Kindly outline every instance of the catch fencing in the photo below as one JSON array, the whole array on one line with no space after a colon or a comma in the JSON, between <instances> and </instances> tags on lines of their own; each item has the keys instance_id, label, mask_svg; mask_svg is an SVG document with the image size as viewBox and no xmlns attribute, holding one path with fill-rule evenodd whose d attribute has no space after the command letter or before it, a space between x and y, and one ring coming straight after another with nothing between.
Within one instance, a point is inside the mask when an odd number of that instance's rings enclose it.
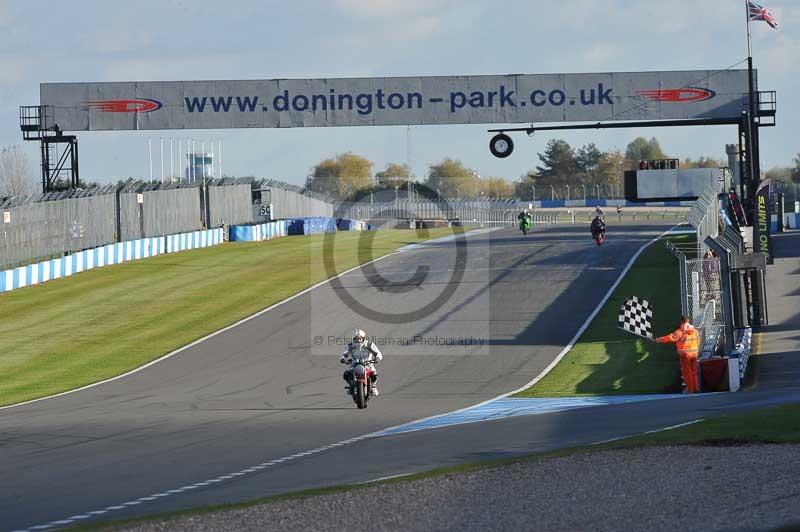
<instances>
[{"instance_id":1,"label":"catch fencing","mask_svg":"<svg viewBox=\"0 0 800 532\"><path fill-rule=\"evenodd\" d=\"M208 201L208 218L210 227L221 227L223 224L227 226L234 224L247 224L253 221L251 190L251 184L232 184L228 186L211 186L207 187Z\"/></svg>"},{"instance_id":2,"label":"catch fencing","mask_svg":"<svg viewBox=\"0 0 800 532\"><path fill-rule=\"evenodd\" d=\"M372 222L376 225L395 220L444 220L467 226L515 226L518 222L517 215L523 210L529 210L531 203L527 201L498 199L494 200L419 200L400 198L389 201L372 201L367 198L359 202L340 202L335 205L335 218L348 218ZM566 206L556 209L539 208L537 204L533 204L532 216L534 224L579 223L589 223L595 215L595 211ZM608 208L604 214L606 219L619 222L670 221L682 220L685 216L685 211L665 207L643 211L630 210L626 207L618 212Z\"/></svg>"},{"instance_id":3,"label":"catch fencing","mask_svg":"<svg viewBox=\"0 0 800 532\"><path fill-rule=\"evenodd\" d=\"M0 223L0 270L29 262L33 259L42 260L61 256L67 253L104 245L115 241L115 221L116 215L114 187L110 186L86 191L73 191L31 196L0 199L0 209L2 216Z\"/></svg>"},{"instance_id":4,"label":"catch fencing","mask_svg":"<svg viewBox=\"0 0 800 532\"><path fill-rule=\"evenodd\" d=\"M735 326L730 302L731 298L730 273L727 256L743 249L742 237L732 226L727 225L722 215L720 195L710 187L699 198L686 217L696 236L696 242L686 245L667 243L667 247L679 259L681 300L682 312L699 331L701 336L700 358L707 358L724 354L732 349ZM721 258L717 252L709 248L707 239L719 243L726 256Z\"/></svg>"},{"instance_id":5,"label":"catch fencing","mask_svg":"<svg viewBox=\"0 0 800 532\"><path fill-rule=\"evenodd\" d=\"M268 219L293 218L316 216L333 217L333 208L331 199L297 186L275 180L259 180L245 178L208 180L205 185L197 183L162 183L130 181L118 186L112 185L23 197L0 198L0 270L33 263L113 243L234 225L264 221L264 216L258 217L265 191L273 208Z\"/></svg>"},{"instance_id":6,"label":"catch fencing","mask_svg":"<svg viewBox=\"0 0 800 532\"><path fill-rule=\"evenodd\" d=\"M696 201L687 214L687 220L694 229L695 229L697 241L696 257L703 257L708 249L706 243L706 237L716 238L719 234L719 229L722 222L720 216L720 208L721 204L718 192L711 188L707 188Z\"/></svg>"},{"instance_id":7,"label":"catch fencing","mask_svg":"<svg viewBox=\"0 0 800 532\"><path fill-rule=\"evenodd\" d=\"M274 180L264 180L256 183L253 188L255 194L260 192L260 198L256 198L254 208L258 209L260 205L272 205L271 219L285 219L305 217L333 217L334 213L333 200L327 196L309 191L301 187ZM256 218L260 214L256 212Z\"/></svg>"},{"instance_id":8,"label":"catch fencing","mask_svg":"<svg viewBox=\"0 0 800 532\"><path fill-rule=\"evenodd\" d=\"M120 240L123 241L141 238L194 231L202 229L200 188L194 187L172 187L156 188L146 185L124 187L119 194L119 218Z\"/></svg>"}]
</instances>

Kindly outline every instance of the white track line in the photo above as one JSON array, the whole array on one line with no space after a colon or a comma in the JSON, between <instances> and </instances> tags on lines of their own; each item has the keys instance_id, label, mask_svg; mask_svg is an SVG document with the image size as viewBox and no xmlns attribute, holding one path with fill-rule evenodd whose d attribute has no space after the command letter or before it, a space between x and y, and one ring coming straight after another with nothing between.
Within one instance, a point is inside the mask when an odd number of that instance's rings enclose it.
<instances>
[{"instance_id":1,"label":"white track line","mask_svg":"<svg viewBox=\"0 0 800 532\"><path fill-rule=\"evenodd\" d=\"M629 438L634 436L650 434L667 431L691 425L705 420L701 418L687 422L670 426L634 434L630 435L616 437L592 443L589 445L600 445L617 441Z\"/></svg>"},{"instance_id":2,"label":"white track line","mask_svg":"<svg viewBox=\"0 0 800 532\"><path fill-rule=\"evenodd\" d=\"M75 521L129 508L135 503L144 503L184 493L184 492L231 480L250 474L266 467L270 467L326 451L335 448L359 442L371 438L380 436L385 431L443 416L453 414L481 406L495 400L507 397L534 384L544 377L571 348L608 299L640 254L650 245L669 232L667 231L642 246L629 261L613 285L567 346L547 368L528 384L518 389L478 404L451 412L428 417L352 438L281 458L271 460L238 471L171 490L164 491L119 504L73 516L67 519L63 519L12 531L13 532L31 532L35 530L44 530L58 526L69 524ZM112 379L84 387L83 389L121 378L156 363L189 347L256 317L331 280L328 279L266 309L171 353L138 369ZM374 260L374 262L395 254L395 252ZM362 266L361 265L338 275L343 275ZM65 392L57 395L63 395L70 392Z\"/></svg>"}]
</instances>

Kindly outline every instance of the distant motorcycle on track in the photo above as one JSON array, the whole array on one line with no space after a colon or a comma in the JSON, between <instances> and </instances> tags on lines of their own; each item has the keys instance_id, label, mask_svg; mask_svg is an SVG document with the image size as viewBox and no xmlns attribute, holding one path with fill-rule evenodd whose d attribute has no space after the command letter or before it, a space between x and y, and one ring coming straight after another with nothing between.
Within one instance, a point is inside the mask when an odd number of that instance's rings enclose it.
<instances>
[{"instance_id":1,"label":"distant motorcycle on track","mask_svg":"<svg viewBox=\"0 0 800 532\"><path fill-rule=\"evenodd\" d=\"M591 224L591 232L593 240L595 240L596 244L600 246L604 243L605 239L605 230L606 228L605 223L600 215L597 215Z\"/></svg>"},{"instance_id":2,"label":"distant motorcycle on track","mask_svg":"<svg viewBox=\"0 0 800 532\"><path fill-rule=\"evenodd\" d=\"M525 236L531 231L532 225L532 217L530 213L524 212L518 216L519 222L519 228Z\"/></svg>"}]
</instances>

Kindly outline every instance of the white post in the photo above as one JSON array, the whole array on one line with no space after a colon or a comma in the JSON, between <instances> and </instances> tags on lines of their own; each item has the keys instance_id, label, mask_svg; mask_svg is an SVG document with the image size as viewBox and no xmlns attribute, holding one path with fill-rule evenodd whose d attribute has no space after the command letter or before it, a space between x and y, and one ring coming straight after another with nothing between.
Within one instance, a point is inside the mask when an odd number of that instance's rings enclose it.
<instances>
[{"instance_id":1,"label":"white post","mask_svg":"<svg viewBox=\"0 0 800 532\"><path fill-rule=\"evenodd\" d=\"M152 139L148 137L148 142L149 164L149 178L151 182L153 179L153 174L152 153Z\"/></svg>"},{"instance_id":2,"label":"white post","mask_svg":"<svg viewBox=\"0 0 800 532\"><path fill-rule=\"evenodd\" d=\"M160 155L161 177L161 181L163 184L164 180L164 158L163 141L163 137L160 137Z\"/></svg>"},{"instance_id":3,"label":"white post","mask_svg":"<svg viewBox=\"0 0 800 532\"><path fill-rule=\"evenodd\" d=\"M205 171L205 141L201 141L201 174L203 181L204 185L205 183L206 176Z\"/></svg>"},{"instance_id":4,"label":"white post","mask_svg":"<svg viewBox=\"0 0 800 532\"><path fill-rule=\"evenodd\" d=\"M170 142L170 181L173 182L175 177L174 174L174 165L173 144L173 139L171 136L169 140Z\"/></svg>"},{"instance_id":5,"label":"white post","mask_svg":"<svg viewBox=\"0 0 800 532\"><path fill-rule=\"evenodd\" d=\"M220 180L223 176L222 171L222 155L221 142L221 138L218 138L218 156L219 160L218 164L219 170L219 176Z\"/></svg>"},{"instance_id":6,"label":"white post","mask_svg":"<svg viewBox=\"0 0 800 532\"><path fill-rule=\"evenodd\" d=\"M739 358L728 358L727 362L728 362L729 387L729 391L734 392L739 390L741 382L740 370L739 365Z\"/></svg>"},{"instance_id":7,"label":"white post","mask_svg":"<svg viewBox=\"0 0 800 532\"><path fill-rule=\"evenodd\" d=\"M182 158L182 139L179 138L178 146L179 164L179 170L181 173L179 178L179 182L183 182L184 178L185 178L182 165L183 165Z\"/></svg>"},{"instance_id":8,"label":"white post","mask_svg":"<svg viewBox=\"0 0 800 532\"><path fill-rule=\"evenodd\" d=\"M191 139L190 168L191 168L192 180L194 182L196 182L197 175L196 174L195 157L196 147L195 145L196 143L194 139Z\"/></svg>"},{"instance_id":9,"label":"white post","mask_svg":"<svg viewBox=\"0 0 800 532\"><path fill-rule=\"evenodd\" d=\"M214 161L215 149L213 139L211 142L210 140L211 148L212 161L211 168L211 178L214 178L214 167L213 163Z\"/></svg>"}]
</instances>

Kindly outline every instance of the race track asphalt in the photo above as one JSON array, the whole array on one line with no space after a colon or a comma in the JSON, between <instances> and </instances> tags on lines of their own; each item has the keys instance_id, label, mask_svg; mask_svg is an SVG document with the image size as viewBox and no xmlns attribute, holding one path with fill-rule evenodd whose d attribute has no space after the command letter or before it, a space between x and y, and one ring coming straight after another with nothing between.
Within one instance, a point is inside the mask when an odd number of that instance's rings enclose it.
<instances>
[{"instance_id":1,"label":"race track asphalt","mask_svg":"<svg viewBox=\"0 0 800 532\"><path fill-rule=\"evenodd\" d=\"M464 267L458 267L456 242L434 243L392 255L374 264L379 276L361 269L342 276L341 288L326 284L133 375L75 393L0 411L0 469L5 490L0 491L0 530L25 528L206 480L271 460L377 431L387 427L469 406L522 386L541 372L566 345L618 276L636 250L670 226L655 224L611 227L606 245L597 248L582 225L540 228L527 237L509 228L466 238ZM620 436L696 417L698 411L719 409L733 401L718 395L700 399L659 401L620 407L602 407L362 440L234 479L124 508L107 517L120 518L246 499L305 488L357 481L462 461L515 454ZM344 393L336 338L345 337L358 325L384 344L379 396L361 412ZM345 290L360 304L379 312L412 313L413 320L385 324L360 317L337 293ZM434 312L416 312L449 287L454 290ZM423 282L414 273L418 266L427 267Z\"/></svg>"}]
</instances>

